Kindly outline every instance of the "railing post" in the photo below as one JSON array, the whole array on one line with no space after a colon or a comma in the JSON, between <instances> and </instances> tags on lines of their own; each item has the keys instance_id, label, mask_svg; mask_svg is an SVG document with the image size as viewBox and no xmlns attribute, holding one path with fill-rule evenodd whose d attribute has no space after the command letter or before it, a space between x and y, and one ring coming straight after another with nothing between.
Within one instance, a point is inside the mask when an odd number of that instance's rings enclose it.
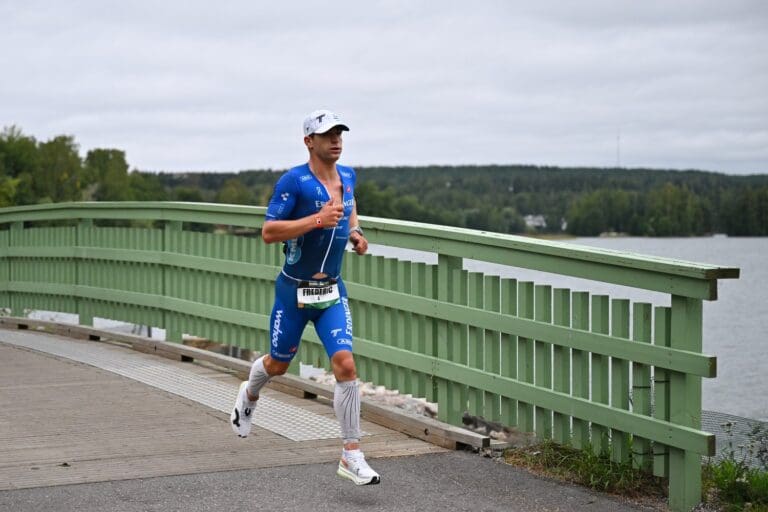
<instances>
[{"instance_id":1,"label":"railing post","mask_svg":"<svg viewBox=\"0 0 768 512\"><path fill-rule=\"evenodd\" d=\"M78 315L78 323L81 325L93 326L93 314L89 305L83 303L83 299L75 297L76 310ZM75 247L78 248L82 246L86 240L85 231L93 227L93 219L80 219L76 228L75 235ZM84 276L83 262L75 255L75 287L79 286L83 284L83 274Z\"/></svg>"},{"instance_id":2,"label":"railing post","mask_svg":"<svg viewBox=\"0 0 768 512\"><path fill-rule=\"evenodd\" d=\"M24 228L23 222L14 222L10 224L9 237L9 248L16 246L19 242ZM24 309L19 298L15 292L9 291L10 314L14 317L24 317ZM13 259L10 255L8 258L8 280L11 284L17 277L14 271Z\"/></svg>"},{"instance_id":3,"label":"railing post","mask_svg":"<svg viewBox=\"0 0 768 512\"><path fill-rule=\"evenodd\" d=\"M179 236L182 230L182 223L179 221L167 221L164 226L163 239L163 252L167 253L175 251ZM163 309L162 316L163 327L166 331L166 341L182 342L182 333L180 327L180 323L175 313L171 314ZM162 296L167 297L172 287L171 279L172 277L170 267L163 265L162 268L162 283L163 281Z\"/></svg>"},{"instance_id":4,"label":"railing post","mask_svg":"<svg viewBox=\"0 0 768 512\"><path fill-rule=\"evenodd\" d=\"M689 511L701 501L702 484L701 479L701 454L670 447L669 504L670 509L676 511ZM697 429L701 428L702 385L700 377L674 371L669 371L670 385L669 407L671 423ZM702 300L672 295L671 319L671 347L698 353L702 352Z\"/></svg>"},{"instance_id":5,"label":"railing post","mask_svg":"<svg viewBox=\"0 0 768 512\"><path fill-rule=\"evenodd\" d=\"M451 290L453 271L462 269L462 258L438 254L438 278L435 284L437 300L441 302L449 302L451 297ZM433 379L433 385L437 397L438 407L438 418L442 421L449 422L452 417L455 421L464 411L449 411L451 395L448 381L441 379ZM444 321L437 321L435 338L432 353L443 359L449 359L448 351L449 325ZM466 404L462 405L466 408Z\"/></svg>"}]
</instances>

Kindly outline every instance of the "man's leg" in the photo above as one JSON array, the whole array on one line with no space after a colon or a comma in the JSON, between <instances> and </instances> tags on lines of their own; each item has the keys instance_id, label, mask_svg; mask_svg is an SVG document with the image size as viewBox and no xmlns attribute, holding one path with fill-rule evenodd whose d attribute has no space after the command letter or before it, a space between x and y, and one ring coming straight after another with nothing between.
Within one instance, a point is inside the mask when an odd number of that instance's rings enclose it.
<instances>
[{"instance_id":1,"label":"man's leg","mask_svg":"<svg viewBox=\"0 0 768 512\"><path fill-rule=\"evenodd\" d=\"M335 353L331 359L332 367L336 382L334 393L334 408L341 427L344 450L359 450L360 432L360 394L352 351L344 350Z\"/></svg>"},{"instance_id":2,"label":"man's leg","mask_svg":"<svg viewBox=\"0 0 768 512\"><path fill-rule=\"evenodd\" d=\"M252 414L259 398L260 391L269 381L274 376L284 374L290 365L290 361L280 361L267 354L254 361L251 368L248 380L242 382L231 415L232 428L239 437L246 437L250 433L252 422Z\"/></svg>"},{"instance_id":3,"label":"man's leg","mask_svg":"<svg viewBox=\"0 0 768 512\"><path fill-rule=\"evenodd\" d=\"M280 278L276 284L276 296L270 320L270 354L258 358L252 365L248 380L241 383L237 398L231 414L231 427L239 437L246 437L250 433L252 422L252 414L258 400L260 391L268 382L272 376L285 374L298 348L302 332L308 320L306 315L290 303L291 295L295 293L295 288L284 290Z\"/></svg>"},{"instance_id":4,"label":"man's leg","mask_svg":"<svg viewBox=\"0 0 768 512\"><path fill-rule=\"evenodd\" d=\"M334 409L341 428L343 443L343 450L337 473L340 476L351 480L358 485L379 484L380 476L368 466L360 449L360 396L355 364L352 352L352 323L347 297L342 295L340 302L324 311L314 323L317 332L323 343L330 358L333 372L336 379L334 394Z\"/></svg>"}]
</instances>

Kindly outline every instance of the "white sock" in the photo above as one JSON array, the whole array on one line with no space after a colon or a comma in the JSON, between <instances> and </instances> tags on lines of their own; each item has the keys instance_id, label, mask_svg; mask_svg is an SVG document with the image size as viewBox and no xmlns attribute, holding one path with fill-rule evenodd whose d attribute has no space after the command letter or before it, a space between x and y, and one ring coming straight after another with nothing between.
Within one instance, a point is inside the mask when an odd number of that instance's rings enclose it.
<instances>
[{"instance_id":1,"label":"white sock","mask_svg":"<svg viewBox=\"0 0 768 512\"><path fill-rule=\"evenodd\" d=\"M359 386L357 380L336 383L334 393L334 409L341 428L342 437L345 444L350 443L359 442L361 434L360 429L360 399Z\"/></svg>"},{"instance_id":2,"label":"white sock","mask_svg":"<svg viewBox=\"0 0 768 512\"><path fill-rule=\"evenodd\" d=\"M265 356L262 356L255 361L252 365L249 376L249 383L247 389L251 396L258 397L261 389L266 385L270 378L264 367L263 360Z\"/></svg>"}]
</instances>

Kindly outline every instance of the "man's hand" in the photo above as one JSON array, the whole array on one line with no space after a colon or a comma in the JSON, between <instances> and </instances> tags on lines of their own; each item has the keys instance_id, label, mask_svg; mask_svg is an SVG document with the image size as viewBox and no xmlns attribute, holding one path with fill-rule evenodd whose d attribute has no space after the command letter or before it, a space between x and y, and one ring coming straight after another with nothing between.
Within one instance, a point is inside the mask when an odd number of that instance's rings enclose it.
<instances>
[{"instance_id":1,"label":"man's hand","mask_svg":"<svg viewBox=\"0 0 768 512\"><path fill-rule=\"evenodd\" d=\"M364 255L367 251L368 247L368 243L364 236L358 232L354 232L350 234L349 238L355 252L359 255Z\"/></svg>"},{"instance_id":2,"label":"man's hand","mask_svg":"<svg viewBox=\"0 0 768 512\"><path fill-rule=\"evenodd\" d=\"M343 218L343 205L336 203L334 198L326 203L316 215L316 216L320 221L319 227L325 228L330 227L336 227L341 219Z\"/></svg>"}]
</instances>

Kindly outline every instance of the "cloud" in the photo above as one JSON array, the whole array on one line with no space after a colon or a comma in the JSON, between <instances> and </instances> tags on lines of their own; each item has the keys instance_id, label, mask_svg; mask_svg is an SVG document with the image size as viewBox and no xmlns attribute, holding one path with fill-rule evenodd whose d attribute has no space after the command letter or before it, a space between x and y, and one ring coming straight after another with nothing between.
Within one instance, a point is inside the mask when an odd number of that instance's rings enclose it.
<instances>
[{"instance_id":1,"label":"cloud","mask_svg":"<svg viewBox=\"0 0 768 512\"><path fill-rule=\"evenodd\" d=\"M534 3L491 1L471 5L460 2L335 2L326 6L306 1L284 4L226 2L214 4L199 2L41 2L0 4L0 62L0 125L15 124L42 140L62 133L74 134L83 149L112 146L124 149L134 167L157 170L228 170L287 167L305 159L299 126L306 113L321 106L341 111L353 129L347 137L344 162L355 165L402 164L520 163L615 166L619 133L621 165L712 169L728 172L768 172L768 65L763 57L768 49L768 5L758 1L714 2L592 2L541 1Z\"/></svg>"}]
</instances>

